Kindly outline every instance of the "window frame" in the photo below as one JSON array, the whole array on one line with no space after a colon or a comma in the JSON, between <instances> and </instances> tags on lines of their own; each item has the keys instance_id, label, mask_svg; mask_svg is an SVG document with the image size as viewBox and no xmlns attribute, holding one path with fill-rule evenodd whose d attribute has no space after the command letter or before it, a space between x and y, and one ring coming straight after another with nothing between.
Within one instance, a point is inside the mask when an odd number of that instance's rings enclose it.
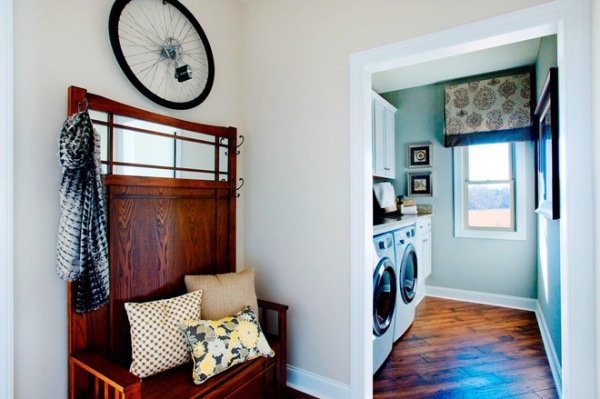
<instances>
[{"instance_id":1,"label":"window frame","mask_svg":"<svg viewBox=\"0 0 600 399\"><path fill-rule=\"evenodd\" d=\"M467 179L468 164L466 147L453 147L453 180L454 202L453 206L454 212L454 237L461 238L496 239L513 240L526 240L526 216L525 212L527 200L526 189L526 151L524 142L512 143L511 159L512 172L511 207L514 211L511 217L515 228L499 228L471 227L467 225L468 211L468 197L467 192L469 183ZM511 180L496 180L483 183L485 184L511 182ZM476 181L477 183L472 182L469 184L482 184Z\"/></svg>"}]
</instances>

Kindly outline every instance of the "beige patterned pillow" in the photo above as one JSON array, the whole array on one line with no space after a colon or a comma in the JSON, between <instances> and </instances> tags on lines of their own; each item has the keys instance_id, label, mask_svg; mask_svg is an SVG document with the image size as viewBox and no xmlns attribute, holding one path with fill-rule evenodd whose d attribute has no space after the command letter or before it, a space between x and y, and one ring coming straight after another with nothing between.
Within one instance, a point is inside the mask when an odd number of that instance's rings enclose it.
<instances>
[{"instance_id":1,"label":"beige patterned pillow","mask_svg":"<svg viewBox=\"0 0 600 399\"><path fill-rule=\"evenodd\" d=\"M187 291L190 292L198 290L203 290L201 319L217 320L227 316L230 316L242 310L247 306L251 306L255 312L258 312L257 300L254 283L255 271L252 267L241 272L210 275L186 275L184 279Z\"/></svg>"},{"instance_id":2,"label":"beige patterned pillow","mask_svg":"<svg viewBox=\"0 0 600 399\"><path fill-rule=\"evenodd\" d=\"M131 329L132 351L132 363L129 371L141 378L149 376L191 361L187 340L177 326L183 321L200 318L201 309L200 305L202 297L202 291L196 291L175 298L143 303L125 303L125 308L127 312Z\"/></svg>"}]
</instances>

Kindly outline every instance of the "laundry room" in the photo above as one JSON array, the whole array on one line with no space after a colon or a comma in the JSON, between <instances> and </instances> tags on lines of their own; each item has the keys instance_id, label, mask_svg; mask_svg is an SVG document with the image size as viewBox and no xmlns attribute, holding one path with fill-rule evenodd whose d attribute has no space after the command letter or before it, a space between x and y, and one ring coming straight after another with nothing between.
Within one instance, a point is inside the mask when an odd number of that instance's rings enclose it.
<instances>
[{"instance_id":1,"label":"laundry room","mask_svg":"<svg viewBox=\"0 0 600 399\"><path fill-rule=\"evenodd\" d=\"M560 235L559 216L540 191L550 192L559 179L546 179L550 162L558 163L557 157L543 153L546 164L541 163L537 123L542 119L540 105L550 89L548 83L557 65L556 36L544 36L516 43L422 64L375 73L372 78L373 96L373 158L374 310L374 384L377 388L378 373L392 379L386 367L399 341L412 339L411 326L427 298L437 298L523 310L535 314L553 379L558 389L561 382ZM532 119L516 121L520 106ZM460 102L473 103L474 112ZM395 378L404 376L398 367ZM384 331L387 323L394 333ZM525 98L520 104L513 96ZM555 207L559 200L555 195L553 201ZM393 130L393 138L385 136Z\"/></svg>"}]
</instances>

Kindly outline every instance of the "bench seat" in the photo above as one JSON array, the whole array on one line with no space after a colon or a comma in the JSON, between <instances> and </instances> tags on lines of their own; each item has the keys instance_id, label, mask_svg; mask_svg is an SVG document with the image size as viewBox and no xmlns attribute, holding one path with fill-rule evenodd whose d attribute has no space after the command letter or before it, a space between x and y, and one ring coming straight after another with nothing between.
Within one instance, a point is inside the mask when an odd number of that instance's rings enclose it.
<instances>
[{"instance_id":1,"label":"bench seat","mask_svg":"<svg viewBox=\"0 0 600 399\"><path fill-rule=\"evenodd\" d=\"M192 376L193 362L188 363L143 379L129 372L126 366L118 365L89 350L82 350L69 356L69 373L73 376L87 374L87 387L70 387L70 392L75 393L70 399L193 399L197 398L214 399L272 399L284 397L285 388L285 365L286 351L285 314L288 306L260 300L258 305L262 310L262 322L268 325L268 310L277 312L277 334L264 333L275 354L273 358L259 357L244 363L236 365L210 378L201 385L194 384ZM71 377L70 381L74 383L76 379Z\"/></svg>"}]
</instances>

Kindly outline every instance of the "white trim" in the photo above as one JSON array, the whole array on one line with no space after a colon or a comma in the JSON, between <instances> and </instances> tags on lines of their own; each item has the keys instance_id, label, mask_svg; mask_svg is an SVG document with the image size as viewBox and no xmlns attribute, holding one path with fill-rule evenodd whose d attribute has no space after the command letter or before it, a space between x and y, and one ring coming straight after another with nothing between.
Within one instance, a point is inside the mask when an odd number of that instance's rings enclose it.
<instances>
[{"instance_id":1,"label":"white trim","mask_svg":"<svg viewBox=\"0 0 600 399\"><path fill-rule=\"evenodd\" d=\"M372 198L369 194L371 159L369 100L371 88L371 74L401 66L413 65L488 48L553 34L557 34L558 51L561 136L559 140L561 151L560 175L561 179L561 296L563 367L563 398L592 398L596 393L596 371L594 249L594 209L592 185L591 119L590 0L555 0L540 5L486 20L350 55L350 157L351 207L350 211L351 307L351 372L352 398L368 398L372 396L372 352L369 326L371 301L369 271L364 265L369 264L372 223L370 216Z\"/></svg>"},{"instance_id":2,"label":"white trim","mask_svg":"<svg viewBox=\"0 0 600 399\"><path fill-rule=\"evenodd\" d=\"M370 194L372 182L372 147L370 127L371 123L370 101L371 95L371 72L366 68L370 57L359 54L350 57L350 107L351 111L350 166L351 215L350 219L351 237L351 329L351 342L350 359L351 399L364 399L372 397L373 387L372 377L373 373L372 323L372 297L371 293L372 279L372 272L365 266L372 262L371 258L373 229L371 212L372 206L372 198Z\"/></svg>"},{"instance_id":3,"label":"white trim","mask_svg":"<svg viewBox=\"0 0 600 399\"><path fill-rule=\"evenodd\" d=\"M480 292L457 289L433 286L425 286L425 296L442 298L447 299L495 306L530 311L534 312L537 308L537 301L536 299L513 296L495 294Z\"/></svg>"},{"instance_id":4,"label":"white trim","mask_svg":"<svg viewBox=\"0 0 600 399\"><path fill-rule=\"evenodd\" d=\"M466 218L464 214L466 195L463 189L465 183L464 174L465 164L463 147L454 147L453 156L453 180L454 202L453 206L454 210L454 236L462 238L495 239L518 240L527 240L527 220L526 213L527 205L529 200L527 194L526 161L525 146L524 142L514 143L514 160L513 164L514 180L515 183L513 188L515 212L515 231L483 230L465 229Z\"/></svg>"},{"instance_id":5,"label":"white trim","mask_svg":"<svg viewBox=\"0 0 600 399\"><path fill-rule=\"evenodd\" d=\"M542 310L539 301L537 301L535 312L542 339L552 374L559 397L562 397L562 368L558 359L558 358L554 343L551 336Z\"/></svg>"},{"instance_id":6,"label":"white trim","mask_svg":"<svg viewBox=\"0 0 600 399\"><path fill-rule=\"evenodd\" d=\"M2 0L0 4L0 58L0 110L0 219L0 281L0 399L14 398L14 308L13 267L13 134L13 22L13 0Z\"/></svg>"},{"instance_id":7,"label":"white trim","mask_svg":"<svg viewBox=\"0 0 600 399\"><path fill-rule=\"evenodd\" d=\"M322 399L345 399L350 398L350 386L338 382L318 375L294 366L288 365L287 368L287 386L315 397Z\"/></svg>"}]
</instances>

